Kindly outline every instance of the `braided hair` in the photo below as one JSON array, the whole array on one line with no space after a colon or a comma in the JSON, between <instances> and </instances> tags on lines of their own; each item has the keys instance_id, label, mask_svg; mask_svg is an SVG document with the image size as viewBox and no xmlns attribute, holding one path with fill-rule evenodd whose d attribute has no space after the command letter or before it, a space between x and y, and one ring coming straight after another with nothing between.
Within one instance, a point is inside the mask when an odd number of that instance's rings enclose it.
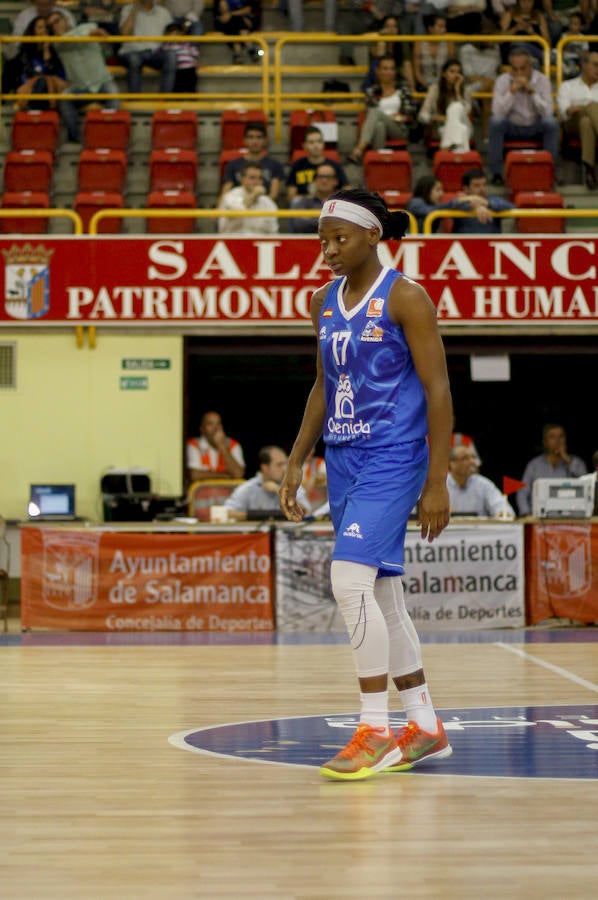
<instances>
[{"instance_id":1,"label":"braided hair","mask_svg":"<svg viewBox=\"0 0 598 900\"><path fill-rule=\"evenodd\" d=\"M409 215L403 211L397 211L391 212L383 198L377 193L358 188L342 189L332 194L327 200L341 199L363 207L368 210L379 220L383 230L381 240L393 239L400 240L405 234L409 226Z\"/></svg>"}]
</instances>

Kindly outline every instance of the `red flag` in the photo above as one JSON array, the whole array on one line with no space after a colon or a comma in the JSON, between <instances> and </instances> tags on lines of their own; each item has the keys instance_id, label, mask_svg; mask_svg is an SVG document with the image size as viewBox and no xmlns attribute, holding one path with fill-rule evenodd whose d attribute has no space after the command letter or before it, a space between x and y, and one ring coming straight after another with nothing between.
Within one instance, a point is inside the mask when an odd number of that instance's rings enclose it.
<instances>
[{"instance_id":1,"label":"red flag","mask_svg":"<svg viewBox=\"0 0 598 900\"><path fill-rule=\"evenodd\" d=\"M509 495L527 486L527 484L521 481L511 478L507 476L503 476L503 491L502 491L504 495Z\"/></svg>"}]
</instances>

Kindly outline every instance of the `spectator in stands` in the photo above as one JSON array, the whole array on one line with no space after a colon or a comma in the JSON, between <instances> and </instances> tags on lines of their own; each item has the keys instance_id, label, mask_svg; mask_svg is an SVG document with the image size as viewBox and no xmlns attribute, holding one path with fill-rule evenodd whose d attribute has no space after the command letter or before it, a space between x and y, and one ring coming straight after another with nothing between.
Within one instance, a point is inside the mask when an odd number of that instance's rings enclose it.
<instances>
[{"instance_id":1,"label":"spectator in stands","mask_svg":"<svg viewBox=\"0 0 598 900\"><path fill-rule=\"evenodd\" d=\"M119 51L119 58L128 69L127 88L130 93L137 93L141 90L142 68L146 66L161 71L160 92L171 93L174 88L176 73L176 56L172 45L168 48L155 41L146 41L134 42L124 42ZM163 34L166 28L172 21L172 15L167 9L153 0L135 0L122 8L120 19L120 31L123 36L152 37Z\"/></svg>"},{"instance_id":2,"label":"spectator in stands","mask_svg":"<svg viewBox=\"0 0 598 900\"><path fill-rule=\"evenodd\" d=\"M205 5L204 0L163 0L163 5L171 14L174 22L182 27L183 33L195 36L203 35L205 31L202 16ZM197 43L195 46L200 47Z\"/></svg>"},{"instance_id":3,"label":"spectator in stands","mask_svg":"<svg viewBox=\"0 0 598 900\"><path fill-rule=\"evenodd\" d=\"M460 196L454 208L466 211L470 210L476 214L475 216L454 218L453 232L461 234L500 233L501 229L501 219L492 217L492 213L506 211L513 208L513 204L501 197L487 194L487 179L485 174L481 169L473 168L464 173L462 179L462 191L464 196Z\"/></svg>"},{"instance_id":4,"label":"spectator in stands","mask_svg":"<svg viewBox=\"0 0 598 900\"><path fill-rule=\"evenodd\" d=\"M197 68L199 61L199 48L198 44L183 40L179 42L165 42L162 48L174 52L176 59L175 81L173 91L179 93L194 93L197 88ZM176 22L171 22L166 28L164 34L168 36L184 36L185 32L182 26Z\"/></svg>"},{"instance_id":5,"label":"spectator in stands","mask_svg":"<svg viewBox=\"0 0 598 900\"><path fill-rule=\"evenodd\" d=\"M325 143L321 131L315 126L308 126L305 131L302 146L306 155L298 158L292 165L287 180L287 197L290 202L297 194L308 195L314 190L314 181L316 168L320 163L327 162L331 164L336 172L340 188L347 186L347 178L343 168L336 162L325 156Z\"/></svg>"},{"instance_id":6,"label":"spectator in stands","mask_svg":"<svg viewBox=\"0 0 598 900\"><path fill-rule=\"evenodd\" d=\"M427 91L429 87L437 83L446 60L455 57L455 48L453 43L449 41L435 41L416 41L413 45L413 68L416 87L418 91ZM424 17L424 24L427 34L435 37L447 33L446 16L440 13L432 13Z\"/></svg>"},{"instance_id":7,"label":"spectator in stands","mask_svg":"<svg viewBox=\"0 0 598 900\"><path fill-rule=\"evenodd\" d=\"M567 30L563 32L562 37L574 38L576 39L565 44L562 49L563 78L567 79L572 78L578 75L581 69L581 57L583 53L589 49L589 42L585 40L583 16L578 12L572 12L569 17Z\"/></svg>"},{"instance_id":8,"label":"spectator in stands","mask_svg":"<svg viewBox=\"0 0 598 900\"><path fill-rule=\"evenodd\" d=\"M346 161L360 166L365 149L370 145L375 149L382 149L390 138L407 138L409 134L409 125L413 122L416 106L408 82L397 74L396 64L393 57L386 56L379 60L376 69L376 84L365 91L366 105L366 115L357 142Z\"/></svg>"},{"instance_id":9,"label":"spectator in stands","mask_svg":"<svg viewBox=\"0 0 598 900\"><path fill-rule=\"evenodd\" d=\"M65 43L56 43L58 54L62 62L69 85L64 92L68 94L116 94L119 90L105 63L101 44L97 42ZM104 37L108 34L91 21L72 27L62 11L54 10L48 19L48 25L55 36L86 37ZM74 101L64 100L59 103L59 110L67 131L69 141L80 142L80 130L78 118L78 106ZM105 101L106 108L118 110L120 103L116 97Z\"/></svg>"},{"instance_id":10,"label":"spectator in stands","mask_svg":"<svg viewBox=\"0 0 598 900\"><path fill-rule=\"evenodd\" d=\"M229 518L237 520L246 520L253 511L264 513L271 512L273 517L281 518L279 492L281 484L286 473L288 461L287 455L282 448L272 445L268 445L261 448L258 454L259 472L243 484L237 486L233 492L226 500L224 504L229 512ZM303 487L298 488L297 499L307 514L312 510Z\"/></svg>"},{"instance_id":11,"label":"spectator in stands","mask_svg":"<svg viewBox=\"0 0 598 900\"><path fill-rule=\"evenodd\" d=\"M332 193L338 189L338 176L335 168L330 162L326 161L316 166L313 184L314 190L312 194L295 196L290 204L290 209L303 210L321 210L323 203ZM310 218L306 217L293 219L289 219L289 230L293 233L318 233L318 216Z\"/></svg>"},{"instance_id":12,"label":"spectator in stands","mask_svg":"<svg viewBox=\"0 0 598 900\"><path fill-rule=\"evenodd\" d=\"M258 162L262 169L263 180L269 197L276 202L279 197L281 186L284 181L284 171L280 162L267 155L268 134L265 124L259 121L247 122L244 131L244 146L248 152L227 163L224 171L221 195L227 192L233 187L240 185L240 175L245 161Z\"/></svg>"},{"instance_id":13,"label":"spectator in stands","mask_svg":"<svg viewBox=\"0 0 598 900\"><path fill-rule=\"evenodd\" d=\"M15 59L21 48L19 42L3 45L2 52L3 57L2 74L2 90L6 92L15 91L21 83L22 69L19 61L15 63ZM12 29L12 36L20 36L24 35L28 27L34 19L40 17L47 20L52 11L61 8L54 5L53 0L36 0L19 12L14 21ZM74 27L76 23L74 16L67 10L62 10L70 25Z\"/></svg>"},{"instance_id":14,"label":"spectator in stands","mask_svg":"<svg viewBox=\"0 0 598 900\"><path fill-rule=\"evenodd\" d=\"M456 208L458 201L455 197L447 201L443 201L444 188L442 182L433 175L424 175L419 178L415 185L413 193L405 208L416 217L419 231L423 232L423 223L428 214L437 210ZM441 225L440 219L433 222L433 231L437 232Z\"/></svg>"},{"instance_id":15,"label":"spectator in stands","mask_svg":"<svg viewBox=\"0 0 598 900\"><path fill-rule=\"evenodd\" d=\"M486 7L486 0L450 0L446 10L448 33L475 34L480 34L482 30L482 22Z\"/></svg>"},{"instance_id":16,"label":"spectator in stands","mask_svg":"<svg viewBox=\"0 0 598 900\"><path fill-rule=\"evenodd\" d=\"M214 16L216 29L227 35L234 36L247 36L259 29L261 21L261 2L257 0L214 0ZM233 64L241 64L243 60L243 50L247 51L250 59L254 60L258 58L260 54L259 50L249 43L237 41L230 44L233 55Z\"/></svg>"},{"instance_id":17,"label":"spectator in stands","mask_svg":"<svg viewBox=\"0 0 598 900\"><path fill-rule=\"evenodd\" d=\"M115 36L119 34L119 27L118 23L121 5L117 0L81 0L79 7L81 22L94 22L109 34ZM111 43L110 48L116 50L116 43Z\"/></svg>"},{"instance_id":18,"label":"spectator in stands","mask_svg":"<svg viewBox=\"0 0 598 900\"><path fill-rule=\"evenodd\" d=\"M456 419L453 414L453 430L451 436L450 446L455 447L464 446L469 448L473 453L475 464L477 470L481 465L481 459L478 452L472 437L469 435L456 431L455 432Z\"/></svg>"},{"instance_id":19,"label":"spectator in stands","mask_svg":"<svg viewBox=\"0 0 598 900\"><path fill-rule=\"evenodd\" d=\"M581 74L577 77L562 82L557 93L557 106L565 134L569 137L579 138L581 142L581 153L586 187L594 191L598 186L598 181L595 167L596 157L596 142L598 134L598 51L588 50L581 55Z\"/></svg>"},{"instance_id":20,"label":"spectator in stands","mask_svg":"<svg viewBox=\"0 0 598 900\"><path fill-rule=\"evenodd\" d=\"M242 448L238 441L227 436L224 430L220 413L213 411L206 411L200 420L199 437L189 439L186 444L186 463L190 482L221 478L242 479L245 473L245 462Z\"/></svg>"},{"instance_id":21,"label":"spectator in stands","mask_svg":"<svg viewBox=\"0 0 598 900\"><path fill-rule=\"evenodd\" d=\"M516 0L516 3L502 14L499 25L501 35L518 37L516 44L519 48L525 48L535 61L537 67L541 67L544 59L544 50L540 44L532 42L526 43L524 37L535 35L541 37L550 45L550 36L546 17L536 4L536 0ZM501 46L501 56L504 64L508 63L510 53L513 48L513 44L503 42Z\"/></svg>"},{"instance_id":22,"label":"spectator in stands","mask_svg":"<svg viewBox=\"0 0 598 900\"><path fill-rule=\"evenodd\" d=\"M391 15L399 17L403 11L403 0L354 0L345 0L343 7L343 15L338 18L339 25L337 29L337 34L352 35L358 35L380 30L385 17ZM355 43L340 44L340 65L355 65L354 52Z\"/></svg>"},{"instance_id":23,"label":"spectator in stands","mask_svg":"<svg viewBox=\"0 0 598 900\"><path fill-rule=\"evenodd\" d=\"M408 82L412 91L416 91L413 71L413 67L408 48L408 44L401 42L387 40L387 36L398 35L402 33L399 26L399 19L395 16L386 16L379 31L380 37L370 49L370 67L368 73L362 85L364 91L376 83L376 69L378 60L385 56L390 56L394 58L397 70ZM419 47L416 42L414 48Z\"/></svg>"},{"instance_id":24,"label":"spectator in stands","mask_svg":"<svg viewBox=\"0 0 598 900\"><path fill-rule=\"evenodd\" d=\"M222 196L219 205L219 209L226 210L235 210L241 212L276 211L277 207L273 200L267 196L260 163L245 161L240 177L241 183L239 187L234 187ZM241 215L232 217L220 217L218 221L218 231L222 233L271 234L278 232L278 219L274 216L250 216Z\"/></svg>"},{"instance_id":25,"label":"spectator in stands","mask_svg":"<svg viewBox=\"0 0 598 900\"><path fill-rule=\"evenodd\" d=\"M549 151L556 161L558 152L559 125L553 111L553 101L550 80L543 74L533 68L532 58L527 49L522 47L514 47L509 54L510 71L500 74L495 81L492 103L492 115L489 125L489 162L493 185L505 184L502 172L504 143L505 139L542 139L543 148Z\"/></svg>"},{"instance_id":26,"label":"spectator in stands","mask_svg":"<svg viewBox=\"0 0 598 900\"><path fill-rule=\"evenodd\" d=\"M451 515L474 515L487 518L515 519L515 511L496 485L489 479L477 473L477 467L473 451L470 447L459 446L449 449L449 473L447 477L447 486L449 494Z\"/></svg>"},{"instance_id":27,"label":"spectator in stands","mask_svg":"<svg viewBox=\"0 0 598 900\"><path fill-rule=\"evenodd\" d=\"M20 68L20 84L16 93L28 94L37 92L42 93L62 93L67 86L63 66L52 44L46 41L38 43L24 42L14 60L15 65ZM25 36L47 36L51 33L46 18L39 16L32 20L25 30ZM56 101L33 101L19 101L18 105L20 109L44 109L56 107Z\"/></svg>"},{"instance_id":28,"label":"spectator in stands","mask_svg":"<svg viewBox=\"0 0 598 900\"><path fill-rule=\"evenodd\" d=\"M501 62L501 58L498 43L486 42L470 42L459 45L457 55L460 60L465 80L472 94L479 93L492 94L494 84ZM483 97L477 101L481 108L482 132L483 138L488 139L488 127L491 114L491 97ZM489 22L485 22L482 34L491 33L488 29Z\"/></svg>"},{"instance_id":29,"label":"spectator in stands","mask_svg":"<svg viewBox=\"0 0 598 900\"><path fill-rule=\"evenodd\" d=\"M425 127L425 137L427 141L440 139L440 149L448 149L458 152L469 151L473 128L471 120L472 107L471 90L465 81L460 62L455 58L449 58L442 67L440 77L428 90L418 117Z\"/></svg>"},{"instance_id":30,"label":"spectator in stands","mask_svg":"<svg viewBox=\"0 0 598 900\"><path fill-rule=\"evenodd\" d=\"M304 32L303 8L304 4L301 0L280 0L278 8L287 13L289 17L290 30L297 32ZM333 32L336 30L337 7L337 0L323 0L324 20L324 31Z\"/></svg>"},{"instance_id":31,"label":"spectator in stands","mask_svg":"<svg viewBox=\"0 0 598 900\"><path fill-rule=\"evenodd\" d=\"M568 453L565 429L560 424L550 423L544 426L542 434L543 453L533 458L526 466L521 480L527 485L517 492L517 503L520 516L529 515L532 510L532 491L534 481L539 478L566 478L579 477L587 473L587 468L582 459Z\"/></svg>"}]
</instances>

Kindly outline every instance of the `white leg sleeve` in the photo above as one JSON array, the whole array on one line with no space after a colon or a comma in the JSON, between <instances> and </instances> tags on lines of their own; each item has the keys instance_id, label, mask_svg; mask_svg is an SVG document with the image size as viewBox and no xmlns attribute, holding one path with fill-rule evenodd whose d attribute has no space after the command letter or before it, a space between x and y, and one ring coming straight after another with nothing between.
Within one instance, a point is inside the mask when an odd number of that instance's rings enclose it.
<instances>
[{"instance_id":1,"label":"white leg sleeve","mask_svg":"<svg viewBox=\"0 0 598 900\"><path fill-rule=\"evenodd\" d=\"M400 577L380 577L375 583L375 597L386 621L390 641L389 672L392 678L412 673L423 667L420 642L415 628L405 606L403 586Z\"/></svg>"},{"instance_id":2,"label":"white leg sleeve","mask_svg":"<svg viewBox=\"0 0 598 900\"><path fill-rule=\"evenodd\" d=\"M388 672L389 651L389 637L385 619L374 595L374 583L376 579L377 568L341 560L333 560L331 567L331 580L334 597L343 615L351 643L358 678L365 678L384 674Z\"/></svg>"}]
</instances>

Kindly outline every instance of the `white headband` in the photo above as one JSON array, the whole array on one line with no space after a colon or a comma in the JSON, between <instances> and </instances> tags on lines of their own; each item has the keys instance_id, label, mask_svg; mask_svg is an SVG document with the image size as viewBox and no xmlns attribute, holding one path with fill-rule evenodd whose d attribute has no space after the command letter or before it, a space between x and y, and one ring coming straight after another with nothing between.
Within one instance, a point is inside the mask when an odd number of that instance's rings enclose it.
<instances>
[{"instance_id":1,"label":"white headband","mask_svg":"<svg viewBox=\"0 0 598 900\"><path fill-rule=\"evenodd\" d=\"M355 203L346 200L338 199L334 199L325 201L320 214L320 219L331 217L339 218L357 225L366 229L376 228L382 238L383 229L379 219L370 211L364 207Z\"/></svg>"}]
</instances>

